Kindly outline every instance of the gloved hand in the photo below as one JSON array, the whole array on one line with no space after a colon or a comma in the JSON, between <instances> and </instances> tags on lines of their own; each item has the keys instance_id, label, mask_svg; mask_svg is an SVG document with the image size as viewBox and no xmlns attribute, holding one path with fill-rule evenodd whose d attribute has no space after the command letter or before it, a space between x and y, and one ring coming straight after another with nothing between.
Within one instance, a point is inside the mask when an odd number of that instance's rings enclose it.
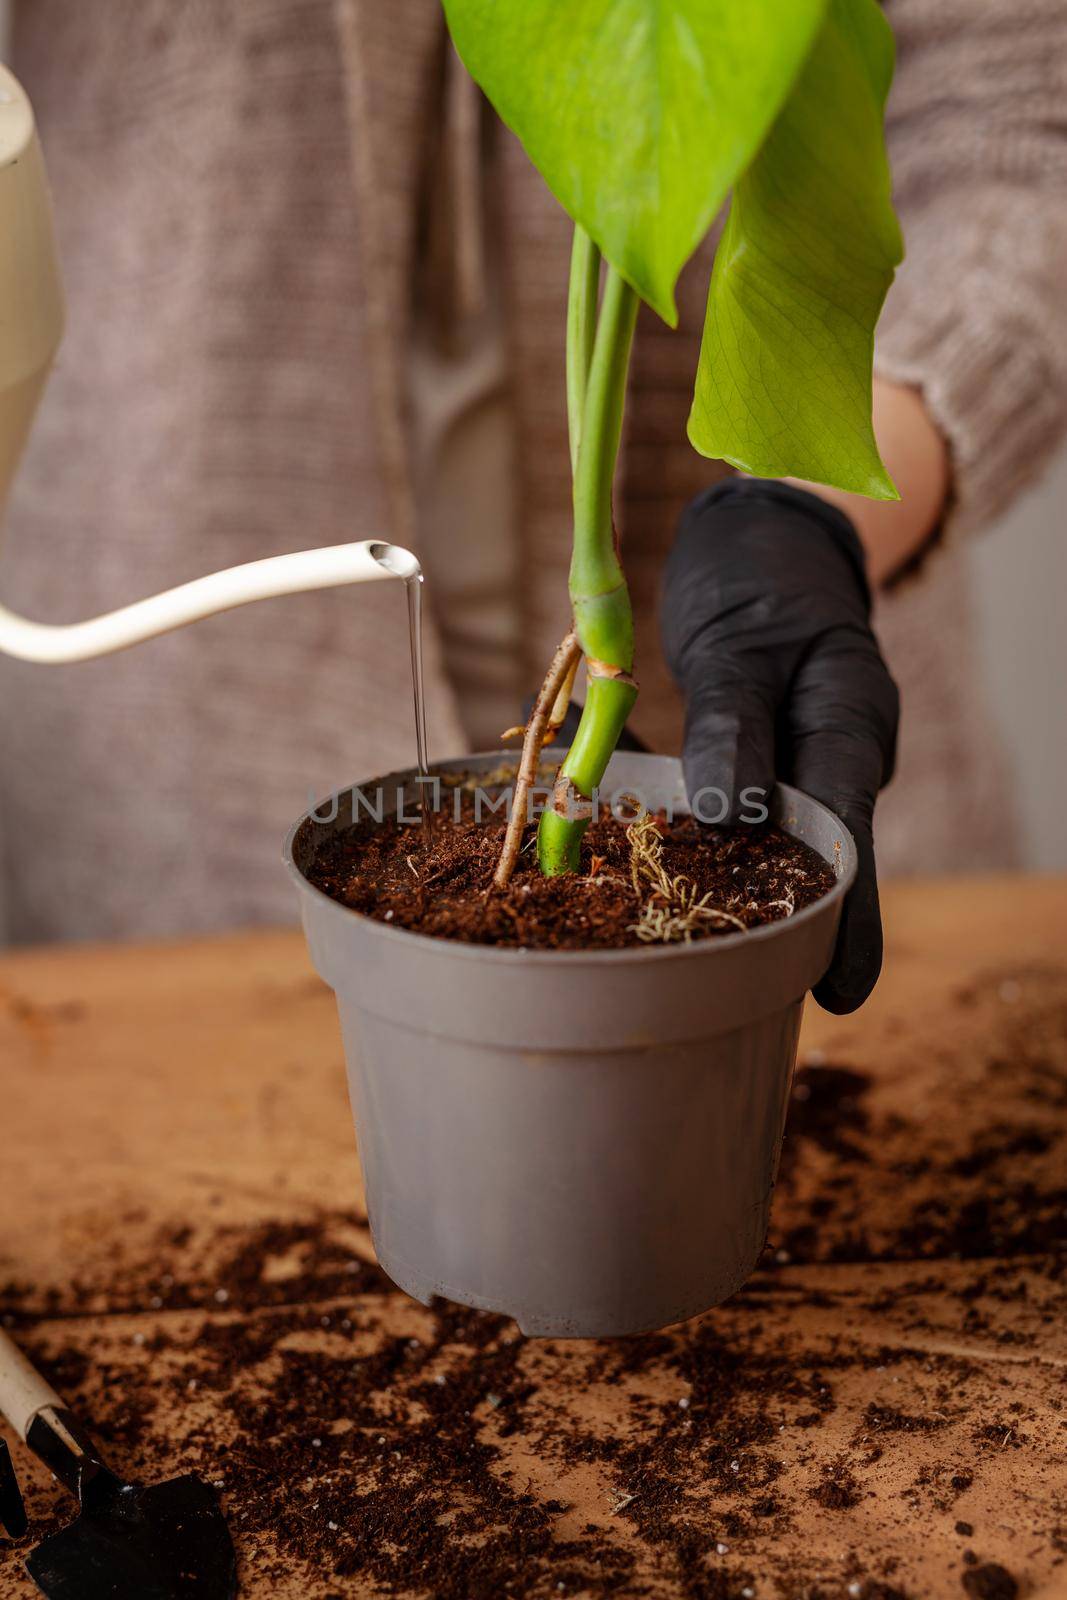
<instances>
[{"instance_id":1,"label":"gloved hand","mask_svg":"<svg viewBox=\"0 0 1067 1600\"><path fill-rule=\"evenodd\" d=\"M875 797L893 773L899 710L898 694L870 627L870 599L862 547L848 517L814 495L778 482L737 478L719 484L688 506L667 566L661 620L666 659L687 701L684 767L691 805L700 790L722 790L726 822L737 821L771 790L776 777L793 784L834 810L852 833L858 852L858 878L846 899L832 965L813 993L830 1012L847 1013L859 1007L873 989L882 965L882 937L872 832ZM718 814L711 799L697 811L709 820Z\"/></svg>"}]
</instances>

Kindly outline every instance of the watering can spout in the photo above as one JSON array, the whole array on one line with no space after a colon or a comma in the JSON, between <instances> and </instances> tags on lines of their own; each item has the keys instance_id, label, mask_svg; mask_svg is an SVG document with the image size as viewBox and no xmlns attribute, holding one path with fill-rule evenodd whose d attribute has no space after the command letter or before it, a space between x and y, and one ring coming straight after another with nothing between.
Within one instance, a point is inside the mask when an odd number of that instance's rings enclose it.
<instances>
[{"instance_id":1,"label":"watering can spout","mask_svg":"<svg viewBox=\"0 0 1067 1600\"><path fill-rule=\"evenodd\" d=\"M422 578L422 568L417 558L412 552L401 546L373 540L370 545L370 554L392 575L400 578L408 583Z\"/></svg>"},{"instance_id":2,"label":"watering can spout","mask_svg":"<svg viewBox=\"0 0 1067 1600\"><path fill-rule=\"evenodd\" d=\"M88 621L67 625L47 625L29 621L0 606L0 650L23 660L46 664L64 664L111 654L218 613L261 600L360 583L394 580L412 581L422 575L418 560L409 550L381 541L360 541L272 557L221 571Z\"/></svg>"}]
</instances>

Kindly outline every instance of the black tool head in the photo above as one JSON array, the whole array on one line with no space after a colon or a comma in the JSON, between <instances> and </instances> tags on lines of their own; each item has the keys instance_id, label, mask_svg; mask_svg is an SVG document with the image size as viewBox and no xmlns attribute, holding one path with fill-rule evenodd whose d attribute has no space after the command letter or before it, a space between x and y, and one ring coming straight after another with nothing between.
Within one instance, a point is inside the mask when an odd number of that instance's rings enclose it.
<instances>
[{"instance_id":1,"label":"black tool head","mask_svg":"<svg viewBox=\"0 0 1067 1600\"><path fill-rule=\"evenodd\" d=\"M233 1600L237 1593L235 1553L213 1489L194 1476L188 1475L143 1488L113 1479L85 1498L81 1514L69 1527L43 1541L25 1563L30 1576L48 1600Z\"/></svg>"},{"instance_id":2,"label":"black tool head","mask_svg":"<svg viewBox=\"0 0 1067 1600\"><path fill-rule=\"evenodd\" d=\"M10 1456L9 1448L5 1440L0 1439L0 1526L13 1538L20 1538L26 1531L28 1524L21 1492Z\"/></svg>"}]
</instances>

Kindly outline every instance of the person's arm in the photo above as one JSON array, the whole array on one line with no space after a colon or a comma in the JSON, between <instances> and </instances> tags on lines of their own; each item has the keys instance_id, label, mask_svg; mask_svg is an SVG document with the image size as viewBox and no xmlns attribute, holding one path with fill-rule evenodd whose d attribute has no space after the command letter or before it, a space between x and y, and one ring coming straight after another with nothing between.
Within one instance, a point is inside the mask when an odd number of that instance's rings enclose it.
<instances>
[{"instance_id":1,"label":"person's arm","mask_svg":"<svg viewBox=\"0 0 1067 1600\"><path fill-rule=\"evenodd\" d=\"M897 718L896 692L871 630L869 583L882 584L919 552L936 530L948 539L992 521L1045 466L1067 432L1067 302L1061 283L1067 251L1067 9L1060 0L1035 0L1022 10L1010 0L887 0L897 39L898 69L887 119L895 199L905 233L907 255L888 300L875 348L875 432L902 500L880 504L824 488L742 481L698 498L687 511L669 564L662 617L666 653L687 701L685 763L688 786L739 789L787 777L829 805L854 832L861 862L830 969L815 992L824 1005L841 1012L859 1005L877 980L882 948L872 831L875 797L892 772Z\"/></svg>"},{"instance_id":2,"label":"person's arm","mask_svg":"<svg viewBox=\"0 0 1067 1600\"><path fill-rule=\"evenodd\" d=\"M993 522L1047 465L1067 433L1067 298L1062 291L1067 242L1067 10L1062 0L937 0L887 0L886 11L897 39L897 69L886 118L894 197L907 248L875 337L874 369L881 383L918 395L951 460L951 486L941 530L946 544ZM893 438L875 427L907 506L913 499L892 456Z\"/></svg>"},{"instance_id":3,"label":"person's arm","mask_svg":"<svg viewBox=\"0 0 1067 1600\"><path fill-rule=\"evenodd\" d=\"M919 390L875 377L873 399L873 421L880 452L900 494L900 501L878 501L832 488L796 481L801 486L847 514L865 550L868 577L873 587L880 587L920 552L935 531L946 503L950 482L949 448L929 413Z\"/></svg>"}]
</instances>

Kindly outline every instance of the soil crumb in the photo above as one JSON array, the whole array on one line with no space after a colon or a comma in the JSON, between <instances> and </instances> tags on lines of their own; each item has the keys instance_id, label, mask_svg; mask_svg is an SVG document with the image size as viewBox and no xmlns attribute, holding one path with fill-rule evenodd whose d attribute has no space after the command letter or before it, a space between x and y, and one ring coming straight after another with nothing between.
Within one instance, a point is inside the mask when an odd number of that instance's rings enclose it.
<instances>
[{"instance_id":1,"label":"soil crumb","mask_svg":"<svg viewBox=\"0 0 1067 1600\"><path fill-rule=\"evenodd\" d=\"M811 1490L811 1497L827 1510L849 1510L858 1504L862 1496L859 1484L845 1457L839 1457L824 1468L821 1482Z\"/></svg>"},{"instance_id":2,"label":"soil crumb","mask_svg":"<svg viewBox=\"0 0 1067 1600\"><path fill-rule=\"evenodd\" d=\"M1018 1585L1014 1577L1002 1566L990 1563L972 1567L963 1574L962 1581L963 1588L973 1600L1016 1600Z\"/></svg>"},{"instance_id":3,"label":"soil crumb","mask_svg":"<svg viewBox=\"0 0 1067 1600\"><path fill-rule=\"evenodd\" d=\"M305 874L313 885L354 910L418 933L464 942L518 948L561 949L615 948L722 936L785 918L824 895L836 881L831 867L812 849L769 823L725 829L706 826L689 817L655 820L661 840L658 855L665 875L681 887L671 905L646 877L635 882L627 823L607 814L592 823L583 840L579 873L546 879L538 870L534 852L535 827L528 828L516 873L505 891L495 890L491 881L502 844L505 823L489 814L474 818L474 796L463 793L452 813L438 813L428 834L418 827L366 819L323 837Z\"/></svg>"}]
</instances>

